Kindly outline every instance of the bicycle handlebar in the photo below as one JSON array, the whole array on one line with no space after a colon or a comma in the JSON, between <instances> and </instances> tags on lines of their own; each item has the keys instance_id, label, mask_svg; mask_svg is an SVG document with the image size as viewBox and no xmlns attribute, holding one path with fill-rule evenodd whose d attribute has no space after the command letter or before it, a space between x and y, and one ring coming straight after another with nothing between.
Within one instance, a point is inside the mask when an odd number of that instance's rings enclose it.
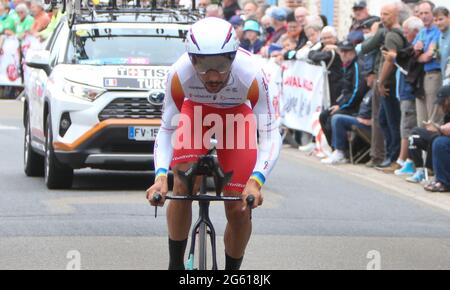
<instances>
[{"instance_id":1,"label":"bicycle handlebar","mask_svg":"<svg viewBox=\"0 0 450 290\"><path fill-rule=\"evenodd\" d=\"M242 198L238 197L225 197L217 196L205 195L183 196L171 196L167 195L165 198L168 200L183 201L242 201ZM159 193L155 193L153 197L153 202L157 203L161 202L163 196ZM246 200L249 206L253 206L255 201L255 197L253 195L249 195Z\"/></svg>"},{"instance_id":2,"label":"bicycle handlebar","mask_svg":"<svg viewBox=\"0 0 450 290\"><path fill-rule=\"evenodd\" d=\"M181 201L216 201L233 202L242 201L242 198L238 197L224 197L220 196L202 195L194 195L192 196L168 196L164 197L168 200ZM253 207L255 202L255 198L254 195L249 195L246 200L247 201L247 205L250 209L250 211ZM162 195L159 193L155 193L152 199L154 203L159 204L162 200ZM157 216L157 207L155 207L155 219Z\"/></svg>"}]
</instances>

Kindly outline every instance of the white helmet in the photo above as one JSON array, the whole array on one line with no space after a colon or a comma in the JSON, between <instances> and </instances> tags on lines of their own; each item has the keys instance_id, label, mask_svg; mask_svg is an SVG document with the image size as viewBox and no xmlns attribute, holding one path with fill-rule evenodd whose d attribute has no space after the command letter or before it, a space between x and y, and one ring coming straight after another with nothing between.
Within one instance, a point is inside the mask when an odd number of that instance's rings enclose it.
<instances>
[{"instance_id":1,"label":"white helmet","mask_svg":"<svg viewBox=\"0 0 450 290\"><path fill-rule=\"evenodd\" d=\"M212 70L220 73L226 75L230 73L232 65L234 61L240 44L236 32L231 24L224 20L218 18L210 17L199 21L192 26L187 35L187 51L195 70L200 74L205 74Z\"/></svg>"},{"instance_id":2,"label":"white helmet","mask_svg":"<svg viewBox=\"0 0 450 290\"><path fill-rule=\"evenodd\" d=\"M199 21L192 26L187 35L187 51L189 54L202 55L215 55L231 53L236 53L240 44L236 32L230 23L222 19L214 17L209 17Z\"/></svg>"}]
</instances>

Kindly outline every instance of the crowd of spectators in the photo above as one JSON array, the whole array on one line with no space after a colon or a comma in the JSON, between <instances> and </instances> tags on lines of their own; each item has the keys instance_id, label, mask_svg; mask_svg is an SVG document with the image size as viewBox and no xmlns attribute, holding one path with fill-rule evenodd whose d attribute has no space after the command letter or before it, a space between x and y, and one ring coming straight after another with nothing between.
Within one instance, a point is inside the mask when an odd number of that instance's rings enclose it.
<instances>
[{"instance_id":1,"label":"crowd of spectators","mask_svg":"<svg viewBox=\"0 0 450 290\"><path fill-rule=\"evenodd\" d=\"M425 183L425 189L434 192L450 192L450 20L449 9L437 6L431 1L421 1L415 4L405 4L400 1L384 5L379 15L370 15L366 1L357 0L351 8L353 12L353 21L347 35L339 39L336 28L328 25L326 16L312 14L301 0L286 0L284 7L274 6L271 0L249 0L242 3L235 0L216 1L212 0L197 0L196 5L206 16L223 18L230 22L237 31L243 49L266 58L272 58L280 64L284 61L299 60L327 66L330 92L329 107L324 108L320 118L322 129L333 151L329 154L318 154L324 164L335 165L348 162L351 130L369 135L370 159L366 165L384 172L405 177L408 182ZM20 40L32 34L43 41L49 37L62 16L56 5L51 12L41 0L15 0L11 1L0 1L0 48L5 36L16 35ZM301 151L310 151L316 148L313 137L303 132L294 132ZM178 1L178 4L192 5L192 0Z\"/></svg>"},{"instance_id":2,"label":"crowd of spectators","mask_svg":"<svg viewBox=\"0 0 450 290\"><path fill-rule=\"evenodd\" d=\"M208 16L221 17L229 21L238 32L242 48L266 58L273 58L279 63L288 60L300 60L318 64L325 63L328 73L331 106L324 109L320 117L323 132L333 150L332 154L318 154L324 164L336 165L348 162L351 131L362 132L369 136L370 158L366 165L386 173L405 177L408 182L425 183L425 189L434 192L450 192L450 61L450 20L448 8L435 6L432 1L423 1L413 4L406 4L400 1L383 5L380 15L371 15L366 1L355 1L353 7L353 21L347 35L339 39L336 29L328 24L326 17L310 13L301 0L286 1L284 7L271 6L265 1L248 0L240 6L237 0L224 0L221 5L212 4L205 0L200 0ZM303 132L295 132L298 143L308 142L299 148L307 152L316 148L313 137Z\"/></svg>"},{"instance_id":3,"label":"crowd of spectators","mask_svg":"<svg viewBox=\"0 0 450 290\"><path fill-rule=\"evenodd\" d=\"M2 42L4 36L17 36L21 41L29 35L39 38L41 41L45 41L51 34L53 32L62 16L61 12L56 5L54 6L47 4L47 6L43 0L24 0L4 1L0 1L0 35L2 38Z\"/></svg>"}]
</instances>

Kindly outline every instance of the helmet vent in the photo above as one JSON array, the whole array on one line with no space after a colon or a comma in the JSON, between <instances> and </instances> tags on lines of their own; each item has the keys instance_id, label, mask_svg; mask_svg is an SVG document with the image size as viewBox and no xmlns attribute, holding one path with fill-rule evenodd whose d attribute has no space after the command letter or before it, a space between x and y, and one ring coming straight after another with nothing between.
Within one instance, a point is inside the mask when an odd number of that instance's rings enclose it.
<instances>
[{"instance_id":1,"label":"helmet vent","mask_svg":"<svg viewBox=\"0 0 450 290\"><path fill-rule=\"evenodd\" d=\"M232 36L233 25L232 27L230 24L230 28L229 30L226 38L223 44L221 49L223 49L225 46L230 40Z\"/></svg>"}]
</instances>

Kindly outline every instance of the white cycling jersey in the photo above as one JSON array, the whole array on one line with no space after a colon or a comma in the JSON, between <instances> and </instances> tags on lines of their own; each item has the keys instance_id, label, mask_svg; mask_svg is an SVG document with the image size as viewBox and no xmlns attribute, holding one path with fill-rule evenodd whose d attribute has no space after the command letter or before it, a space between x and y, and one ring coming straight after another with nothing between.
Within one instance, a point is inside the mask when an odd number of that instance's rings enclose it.
<instances>
[{"instance_id":1,"label":"white cycling jersey","mask_svg":"<svg viewBox=\"0 0 450 290\"><path fill-rule=\"evenodd\" d=\"M182 104L186 100L217 108L231 108L246 104L251 108L256 118L259 138L257 162L252 177L262 185L265 181L273 168L279 156L282 144L278 123L275 118L273 106L268 94L268 84L261 67L257 63L249 52L240 49L237 54L232 66L231 74L227 85L217 95L208 92L199 78L190 60L189 55L185 54L173 65L167 81L166 93L161 127L155 143L155 165L156 175L167 174L173 155L172 135L177 128L177 123L172 122L180 112Z\"/></svg>"}]
</instances>

